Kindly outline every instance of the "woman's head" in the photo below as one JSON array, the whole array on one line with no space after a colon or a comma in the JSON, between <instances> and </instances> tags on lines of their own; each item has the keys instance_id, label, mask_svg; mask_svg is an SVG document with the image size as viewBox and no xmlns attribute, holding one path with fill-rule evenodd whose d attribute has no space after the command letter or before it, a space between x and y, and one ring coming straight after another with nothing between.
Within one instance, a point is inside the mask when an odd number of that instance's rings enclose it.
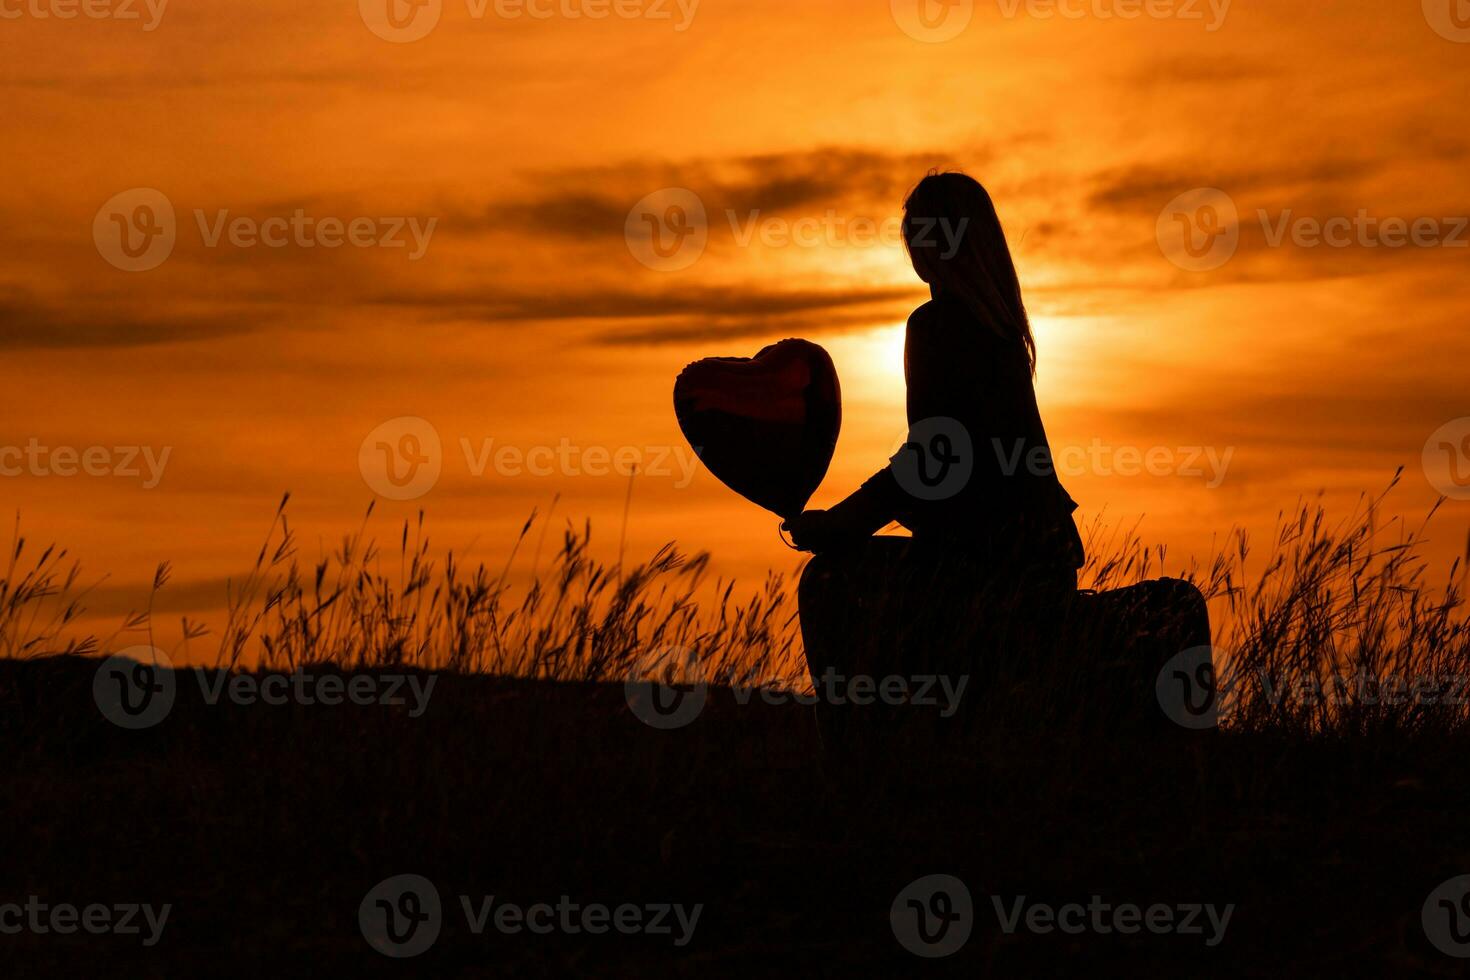
<instances>
[{"instance_id":1,"label":"woman's head","mask_svg":"<svg viewBox=\"0 0 1470 980\"><path fill-rule=\"evenodd\" d=\"M1018 276L998 217L988 193L979 182L961 172L931 172L911 191L904 204L903 231L910 258L919 277L938 291L961 300L986 326L1022 345L1034 372L1035 346L1021 295Z\"/></svg>"}]
</instances>

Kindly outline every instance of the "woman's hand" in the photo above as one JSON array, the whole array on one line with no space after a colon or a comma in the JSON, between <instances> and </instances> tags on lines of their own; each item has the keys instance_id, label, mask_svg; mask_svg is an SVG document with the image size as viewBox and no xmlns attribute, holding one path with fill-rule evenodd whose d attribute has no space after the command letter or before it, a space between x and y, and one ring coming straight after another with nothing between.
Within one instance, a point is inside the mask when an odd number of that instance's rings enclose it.
<instances>
[{"instance_id":1,"label":"woman's hand","mask_svg":"<svg viewBox=\"0 0 1470 980\"><path fill-rule=\"evenodd\" d=\"M782 529L788 531L796 548L803 551L821 552L829 549L851 533L845 522L836 513L826 510L808 510L782 524Z\"/></svg>"}]
</instances>

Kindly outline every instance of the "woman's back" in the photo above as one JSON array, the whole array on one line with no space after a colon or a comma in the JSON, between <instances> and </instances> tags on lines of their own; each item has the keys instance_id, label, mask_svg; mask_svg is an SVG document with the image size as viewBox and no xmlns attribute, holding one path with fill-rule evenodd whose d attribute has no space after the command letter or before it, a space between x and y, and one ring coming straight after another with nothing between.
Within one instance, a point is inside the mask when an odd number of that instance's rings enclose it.
<instances>
[{"instance_id":1,"label":"woman's back","mask_svg":"<svg viewBox=\"0 0 1470 980\"><path fill-rule=\"evenodd\" d=\"M1056 476L1025 349L981 323L963 303L942 294L915 310L909 321L905 351L910 442L889 467L900 491L896 517L919 538L976 546L999 557L1030 557L1075 568L1082 563L1081 546L1071 516L1076 506Z\"/></svg>"}]
</instances>

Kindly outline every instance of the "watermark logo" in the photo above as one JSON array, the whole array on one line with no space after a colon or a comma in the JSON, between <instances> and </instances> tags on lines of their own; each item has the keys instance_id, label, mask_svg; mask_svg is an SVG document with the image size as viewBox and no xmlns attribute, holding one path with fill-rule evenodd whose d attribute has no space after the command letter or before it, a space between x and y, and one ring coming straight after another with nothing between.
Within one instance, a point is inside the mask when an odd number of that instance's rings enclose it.
<instances>
[{"instance_id":1,"label":"watermark logo","mask_svg":"<svg viewBox=\"0 0 1470 980\"><path fill-rule=\"evenodd\" d=\"M1460 875L1444 881L1428 895L1421 910L1421 922L1426 936L1437 949L1449 956L1459 958L1470 958L1470 875Z\"/></svg>"},{"instance_id":2,"label":"watermark logo","mask_svg":"<svg viewBox=\"0 0 1470 980\"><path fill-rule=\"evenodd\" d=\"M638 262L651 269L668 272L686 269L699 260L707 246L709 230L706 210L700 197L690 190L678 186L658 190L640 199L629 212L625 221L625 242L630 253Z\"/></svg>"},{"instance_id":3,"label":"watermark logo","mask_svg":"<svg viewBox=\"0 0 1470 980\"><path fill-rule=\"evenodd\" d=\"M708 695L708 687L698 655L690 649L674 646L646 655L635 664L625 683L625 699L634 716L650 727L662 730L678 729L691 724L703 711Z\"/></svg>"},{"instance_id":4,"label":"watermark logo","mask_svg":"<svg viewBox=\"0 0 1470 980\"><path fill-rule=\"evenodd\" d=\"M442 14L443 0L359 0L359 13L364 23L371 32L383 40L395 43L410 43L421 39L429 34L438 24Z\"/></svg>"},{"instance_id":5,"label":"watermark logo","mask_svg":"<svg viewBox=\"0 0 1470 980\"><path fill-rule=\"evenodd\" d=\"M436 484L441 474L443 460L442 443L437 429L425 419L414 416L402 416L387 420L372 430L363 440L359 449L359 469L369 488L386 499L402 501L416 499L428 493Z\"/></svg>"},{"instance_id":6,"label":"watermark logo","mask_svg":"<svg viewBox=\"0 0 1470 980\"><path fill-rule=\"evenodd\" d=\"M1430 27L1442 37L1456 43L1470 43L1470 0L1422 0L1423 13Z\"/></svg>"},{"instance_id":7,"label":"watermark logo","mask_svg":"<svg viewBox=\"0 0 1470 980\"><path fill-rule=\"evenodd\" d=\"M177 225L172 203L162 192L152 188L133 188L114 195L96 213L93 224L93 239L99 253L108 263L121 270L129 272L149 271L161 265L172 254L177 238Z\"/></svg>"},{"instance_id":8,"label":"watermark logo","mask_svg":"<svg viewBox=\"0 0 1470 980\"><path fill-rule=\"evenodd\" d=\"M910 37L923 43L941 43L955 38L968 27L974 15L974 0L890 0L890 12L897 26Z\"/></svg>"},{"instance_id":9,"label":"watermark logo","mask_svg":"<svg viewBox=\"0 0 1470 980\"><path fill-rule=\"evenodd\" d=\"M1193 272L1212 271L1225 265L1234 255L1238 247L1240 232L1238 212L1233 199L1223 191L1215 188L1197 188L1179 195L1169 202L1159 215L1156 225L1156 238L1162 254L1179 268Z\"/></svg>"},{"instance_id":10,"label":"watermark logo","mask_svg":"<svg viewBox=\"0 0 1470 980\"><path fill-rule=\"evenodd\" d=\"M371 947L391 958L410 958L426 952L437 940L442 927L443 917L439 893L433 883L420 875L404 874L390 877L380 882L369 891L360 904L358 918L362 934Z\"/></svg>"},{"instance_id":11,"label":"watermark logo","mask_svg":"<svg viewBox=\"0 0 1470 980\"><path fill-rule=\"evenodd\" d=\"M892 472L900 487L915 498L926 501L937 501L951 498L962 491L969 482L975 468L975 455L969 432L962 423L950 417L932 417L911 425L906 442L890 460Z\"/></svg>"},{"instance_id":12,"label":"watermark logo","mask_svg":"<svg viewBox=\"0 0 1470 980\"><path fill-rule=\"evenodd\" d=\"M947 874L935 874L916 879L897 894L890 908L890 923L895 937L904 948L921 957L934 958L949 956L962 948L968 940L974 924L974 910L971 895L965 883L958 878Z\"/></svg>"},{"instance_id":13,"label":"watermark logo","mask_svg":"<svg viewBox=\"0 0 1470 980\"><path fill-rule=\"evenodd\" d=\"M134 646L105 659L93 676L93 696L98 709L107 720L124 729L139 730L150 728L164 720L172 709L176 695L176 676L169 658L164 652L150 646Z\"/></svg>"},{"instance_id":14,"label":"watermark logo","mask_svg":"<svg viewBox=\"0 0 1470 980\"><path fill-rule=\"evenodd\" d=\"M1167 717L1183 728L1201 730L1217 727L1219 723L1220 703L1224 694L1217 677L1214 650L1211 646L1197 646L1185 650L1171 658L1162 668L1156 678L1156 694L1159 705Z\"/></svg>"},{"instance_id":15,"label":"watermark logo","mask_svg":"<svg viewBox=\"0 0 1470 980\"><path fill-rule=\"evenodd\" d=\"M1436 430L1424 444L1422 462L1426 477L1439 493L1455 500L1470 500L1470 417L1461 417L1446 423Z\"/></svg>"}]
</instances>

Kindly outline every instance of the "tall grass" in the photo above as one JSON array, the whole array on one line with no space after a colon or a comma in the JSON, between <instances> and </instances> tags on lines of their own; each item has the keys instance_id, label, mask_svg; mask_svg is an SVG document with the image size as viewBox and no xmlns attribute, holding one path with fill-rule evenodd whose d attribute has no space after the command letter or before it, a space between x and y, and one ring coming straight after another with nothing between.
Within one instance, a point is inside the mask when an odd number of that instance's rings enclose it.
<instances>
[{"instance_id":1,"label":"tall grass","mask_svg":"<svg viewBox=\"0 0 1470 980\"><path fill-rule=\"evenodd\" d=\"M230 585L214 658L221 667L278 669L407 667L557 680L620 680L650 663L686 663L691 652L710 682L806 685L793 588L777 573L748 595L737 596L734 583L711 578L707 552L685 556L670 543L631 568L594 558L591 526L565 523L553 536L554 557L539 569L541 544L552 528L533 512L497 569L464 566L453 553L433 554L422 517L404 524L393 549L383 550L369 533L371 506L357 530L320 561L302 561L284 497L250 572ZM1321 505L1308 501L1281 515L1264 557L1257 561L1249 535L1237 528L1207 559L1171 568L1166 548L1146 546L1136 530L1093 525L1087 532L1089 559L1080 576L1083 586L1104 591L1167 574L1191 580L1210 600L1225 724L1237 730L1348 734L1386 729L1441 732L1465 726L1470 683L1470 623L1463 598L1465 559L1457 559L1440 585L1433 585L1421 545L1432 514L1417 528L1379 517L1386 492L1363 500L1347 517L1334 523ZM0 588L0 656L109 652L117 639L72 635L88 590L79 586L79 568L61 551L49 547L31 561L18 529ZM168 584L169 568L160 567L144 610L127 616L118 633L153 631L153 598ZM511 571L534 533L539 566L529 578ZM206 631L185 619L178 647L210 641Z\"/></svg>"},{"instance_id":2,"label":"tall grass","mask_svg":"<svg viewBox=\"0 0 1470 980\"><path fill-rule=\"evenodd\" d=\"M718 682L757 678L782 682L798 676L803 668L797 643L796 612L783 576L772 574L755 594L736 600L734 582L709 581L709 554L684 555L667 543L645 562L626 568L593 557L591 524L565 525L548 569L516 588L511 567L539 521L535 512L525 521L500 570L463 566L451 551L436 561L424 528L424 515L402 527L395 551L384 553L366 531L373 507L369 506L361 526L330 555L307 567L300 562L283 499L267 540L248 575L230 590L218 656L221 666L252 664L291 670L327 665L349 668L408 666L448 671L502 674L552 680L622 680L634 672L696 659L702 677ZM701 605L701 594L717 597Z\"/></svg>"},{"instance_id":3,"label":"tall grass","mask_svg":"<svg viewBox=\"0 0 1470 980\"><path fill-rule=\"evenodd\" d=\"M1423 551L1425 536L1443 501L1438 502L1416 527L1400 517L1382 519L1383 502L1399 481L1401 469L1381 494L1363 496L1350 514L1334 522L1321 504L1302 500L1294 510L1280 512L1265 555L1257 562L1249 534L1234 528L1206 562L1192 561L1172 574L1194 583L1210 602L1214 639L1214 657L1223 724L1235 730L1361 734L1384 730L1443 732L1464 727L1470 718L1470 624L1464 592L1470 542L1437 583ZM1126 586L1165 573L1167 549L1143 545L1135 529L1119 534L1097 524L1088 535L1089 560L1080 577L1085 586L1101 590Z\"/></svg>"},{"instance_id":4,"label":"tall grass","mask_svg":"<svg viewBox=\"0 0 1470 980\"><path fill-rule=\"evenodd\" d=\"M28 555L28 542L20 532L20 521L17 515L4 576L0 581L0 657L17 658L56 653L86 655L97 651L99 644L94 636L69 636L71 628L84 610L82 603L88 590L79 588L80 566L76 561L68 561L67 551L50 544L33 558Z\"/></svg>"},{"instance_id":5,"label":"tall grass","mask_svg":"<svg viewBox=\"0 0 1470 980\"><path fill-rule=\"evenodd\" d=\"M1463 589L1470 544L1436 586L1421 548L1439 504L1415 527L1398 518L1381 521L1381 496L1366 499L1348 519L1332 524L1321 507L1304 507L1295 515L1282 515L1261 572L1246 577L1251 548L1243 535L1237 536L1233 553L1216 559L1208 577L1227 601L1232 629L1223 645L1228 658L1219 673L1231 722L1236 728L1363 734L1389 729L1439 732L1464 726L1470 713L1470 626Z\"/></svg>"}]
</instances>

